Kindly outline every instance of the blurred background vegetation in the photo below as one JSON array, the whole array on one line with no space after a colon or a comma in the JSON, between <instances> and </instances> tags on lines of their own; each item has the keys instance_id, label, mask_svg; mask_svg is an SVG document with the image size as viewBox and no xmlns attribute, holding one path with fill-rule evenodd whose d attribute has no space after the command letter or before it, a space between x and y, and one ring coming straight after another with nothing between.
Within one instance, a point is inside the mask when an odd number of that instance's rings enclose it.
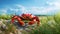
<instances>
[{"instance_id":1,"label":"blurred background vegetation","mask_svg":"<svg viewBox=\"0 0 60 34\"><path fill-rule=\"evenodd\" d=\"M28 34L60 34L60 13L58 13L54 15L45 15L45 16L38 16L40 20L40 26L37 27L38 27L32 30L31 30L31 32L29 32L28 31L23 33L28 33ZM4 19L4 20L10 20L12 16L12 15L0 15L0 19ZM16 30L15 26L14 26L14 29ZM8 26L9 28L10 26ZM9 29L7 31L9 31ZM13 27L13 26L12 26ZM11 28L10 29L11 29Z\"/></svg>"}]
</instances>

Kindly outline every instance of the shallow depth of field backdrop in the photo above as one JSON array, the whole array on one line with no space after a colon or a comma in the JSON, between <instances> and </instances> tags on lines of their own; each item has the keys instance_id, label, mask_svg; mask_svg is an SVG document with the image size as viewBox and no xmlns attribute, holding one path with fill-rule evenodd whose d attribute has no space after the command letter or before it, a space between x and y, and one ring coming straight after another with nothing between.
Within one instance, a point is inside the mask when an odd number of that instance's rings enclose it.
<instances>
[{"instance_id":1,"label":"shallow depth of field backdrop","mask_svg":"<svg viewBox=\"0 0 60 34\"><path fill-rule=\"evenodd\" d=\"M0 30L0 34L60 34L60 0L0 0ZM15 15L20 15L24 13L30 13L39 17L40 21L40 26L38 26L35 28L31 30L25 31L24 29L23 31L17 30L15 25L11 24L11 22L10 21L12 16ZM4 28L1 27L2 25ZM32 28L31 26L30 28Z\"/></svg>"}]
</instances>

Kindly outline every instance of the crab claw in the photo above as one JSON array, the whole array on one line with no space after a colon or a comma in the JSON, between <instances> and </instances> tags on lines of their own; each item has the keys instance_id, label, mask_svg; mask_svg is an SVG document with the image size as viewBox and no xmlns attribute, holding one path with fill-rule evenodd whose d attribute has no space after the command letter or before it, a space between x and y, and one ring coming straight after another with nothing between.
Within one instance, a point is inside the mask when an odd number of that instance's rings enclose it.
<instances>
[{"instance_id":1,"label":"crab claw","mask_svg":"<svg viewBox=\"0 0 60 34\"><path fill-rule=\"evenodd\" d=\"M32 21L27 24L32 25L36 22Z\"/></svg>"},{"instance_id":2,"label":"crab claw","mask_svg":"<svg viewBox=\"0 0 60 34\"><path fill-rule=\"evenodd\" d=\"M25 26L25 23L23 21L19 21L19 23L21 26Z\"/></svg>"}]
</instances>

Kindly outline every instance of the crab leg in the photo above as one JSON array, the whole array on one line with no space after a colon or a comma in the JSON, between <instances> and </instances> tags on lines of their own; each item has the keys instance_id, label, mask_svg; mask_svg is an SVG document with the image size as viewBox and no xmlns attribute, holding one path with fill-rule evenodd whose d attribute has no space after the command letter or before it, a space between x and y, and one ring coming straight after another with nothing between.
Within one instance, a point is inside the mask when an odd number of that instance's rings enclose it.
<instances>
[{"instance_id":1,"label":"crab leg","mask_svg":"<svg viewBox=\"0 0 60 34\"><path fill-rule=\"evenodd\" d=\"M40 21L38 17L36 16L34 17L33 17L32 21L27 24L31 25L34 24L36 21L38 26L39 24L40 26Z\"/></svg>"},{"instance_id":2,"label":"crab leg","mask_svg":"<svg viewBox=\"0 0 60 34\"><path fill-rule=\"evenodd\" d=\"M21 18L17 16L13 16L12 19L12 23L14 23L14 20L17 20L20 25L24 26L25 24L21 19Z\"/></svg>"}]
</instances>

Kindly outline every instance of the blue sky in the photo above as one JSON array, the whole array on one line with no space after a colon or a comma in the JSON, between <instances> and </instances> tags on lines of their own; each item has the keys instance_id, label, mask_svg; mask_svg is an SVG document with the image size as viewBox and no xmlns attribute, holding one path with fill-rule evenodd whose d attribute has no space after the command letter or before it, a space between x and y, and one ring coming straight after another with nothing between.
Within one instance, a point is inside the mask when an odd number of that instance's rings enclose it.
<instances>
[{"instance_id":1,"label":"blue sky","mask_svg":"<svg viewBox=\"0 0 60 34\"><path fill-rule=\"evenodd\" d=\"M12 14L16 13L16 14L29 13L35 14L46 15L51 15L57 13L59 10L60 12L60 0L0 0L0 14Z\"/></svg>"}]
</instances>

